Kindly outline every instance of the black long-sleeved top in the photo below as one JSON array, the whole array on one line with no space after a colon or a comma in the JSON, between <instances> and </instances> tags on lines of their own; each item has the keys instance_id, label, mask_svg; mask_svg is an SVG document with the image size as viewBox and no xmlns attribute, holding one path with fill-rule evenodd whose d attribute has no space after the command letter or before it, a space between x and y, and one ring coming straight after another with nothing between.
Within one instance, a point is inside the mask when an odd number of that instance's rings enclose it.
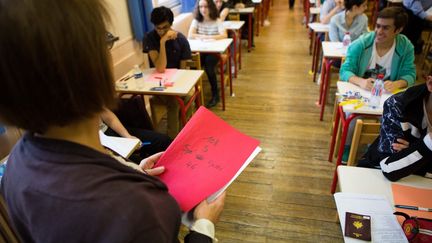
<instances>
[{"instance_id":1,"label":"black long-sleeved top","mask_svg":"<svg viewBox=\"0 0 432 243\"><path fill-rule=\"evenodd\" d=\"M139 172L118 162L114 158L84 146L66 141L42 138L27 133L15 147L8 160L8 165L2 179L1 192L7 204L12 223L20 236L23 242L39 242L43 243L58 242L178 242L178 235L180 223L180 209L176 202L167 192L166 186L156 178ZM211 242L210 238L195 232L186 237L186 242Z\"/></svg>"},{"instance_id":2,"label":"black long-sleeved top","mask_svg":"<svg viewBox=\"0 0 432 243\"><path fill-rule=\"evenodd\" d=\"M370 167L380 167L383 173L389 180L394 181L398 180L411 174L416 174L430 177L432 172L432 138L428 133L428 117L424 107L424 103L430 94L425 84L409 88L405 92L394 95L385 101L380 135L370 147L364 157L359 162L359 166ZM398 152L392 149L392 144L396 142L399 137L409 142L409 147Z\"/></svg>"}]
</instances>

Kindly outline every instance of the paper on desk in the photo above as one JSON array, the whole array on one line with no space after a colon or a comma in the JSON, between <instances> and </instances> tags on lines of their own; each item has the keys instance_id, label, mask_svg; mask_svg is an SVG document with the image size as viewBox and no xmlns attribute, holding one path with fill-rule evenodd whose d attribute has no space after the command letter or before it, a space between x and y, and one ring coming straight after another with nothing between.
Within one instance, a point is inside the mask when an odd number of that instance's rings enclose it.
<instances>
[{"instance_id":1,"label":"paper on desk","mask_svg":"<svg viewBox=\"0 0 432 243\"><path fill-rule=\"evenodd\" d=\"M397 243L408 242L401 227L398 222L395 215L393 215L393 209L386 197L378 195L374 195L351 193L346 193L341 192L333 194L334 196L341 224L342 232L345 232L345 216L346 212L349 212L371 216L371 228L372 242L388 242ZM344 237L345 242L363 242L363 241L346 237Z\"/></svg>"},{"instance_id":2,"label":"paper on desk","mask_svg":"<svg viewBox=\"0 0 432 243\"><path fill-rule=\"evenodd\" d=\"M128 158L132 153L139 145L141 140L137 139L129 138L117 137L109 136L105 135L102 131L99 131L100 140L102 145L110 149L118 154L124 158Z\"/></svg>"},{"instance_id":3,"label":"paper on desk","mask_svg":"<svg viewBox=\"0 0 432 243\"><path fill-rule=\"evenodd\" d=\"M172 77L177 73L177 69L165 69L165 71L164 73L160 73L156 71L156 70L145 79L146 82L152 82L167 81L171 80Z\"/></svg>"},{"instance_id":4,"label":"paper on desk","mask_svg":"<svg viewBox=\"0 0 432 243\"><path fill-rule=\"evenodd\" d=\"M404 205L421 207L428 208L432 208L432 189L419 188L392 183L392 188L394 203L398 205ZM402 212L406 213L411 216L416 216L424 218L432 219L432 212L428 212L422 211L412 210L396 208L396 210ZM401 223L402 217L398 218Z\"/></svg>"}]
</instances>

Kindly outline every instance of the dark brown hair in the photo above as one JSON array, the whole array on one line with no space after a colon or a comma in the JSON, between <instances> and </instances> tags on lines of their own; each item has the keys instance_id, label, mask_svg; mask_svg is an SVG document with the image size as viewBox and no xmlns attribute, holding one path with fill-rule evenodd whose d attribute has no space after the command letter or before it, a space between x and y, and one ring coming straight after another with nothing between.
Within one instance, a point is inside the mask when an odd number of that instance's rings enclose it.
<instances>
[{"instance_id":1,"label":"dark brown hair","mask_svg":"<svg viewBox=\"0 0 432 243\"><path fill-rule=\"evenodd\" d=\"M363 4L366 0L344 0L344 5L346 10L350 10L355 6L359 7L359 6Z\"/></svg>"},{"instance_id":2,"label":"dark brown hair","mask_svg":"<svg viewBox=\"0 0 432 243\"><path fill-rule=\"evenodd\" d=\"M405 10L401 7L388 7L386 8L385 8L379 12L377 18L392 19L394 19L395 31L401 28L405 27L408 21L408 15ZM414 26L412 26L412 28L417 28Z\"/></svg>"},{"instance_id":3,"label":"dark brown hair","mask_svg":"<svg viewBox=\"0 0 432 243\"><path fill-rule=\"evenodd\" d=\"M30 131L43 133L51 126L62 126L94 116L105 107L112 108L114 104L114 91L110 57L106 45L106 32L105 23L108 19L107 11L100 0L0 0L0 52L2 57L0 63L0 120L9 125L13 125Z\"/></svg>"},{"instance_id":4,"label":"dark brown hair","mask_svg":"<svg viewBox=\"0 0 432 243\"><path fill-rule=\"evenodd\" d=\"M218 11L214 2L212 1L214 0L204 0L206 1L208 6L209 14L210 19L215 20L219 17ZM194 16L195 18L198 22L202 22L204 20L204 16L200 13L199 8L199 4L200 0L197 0L194 12Z\"/></svg>"}]
</instances>

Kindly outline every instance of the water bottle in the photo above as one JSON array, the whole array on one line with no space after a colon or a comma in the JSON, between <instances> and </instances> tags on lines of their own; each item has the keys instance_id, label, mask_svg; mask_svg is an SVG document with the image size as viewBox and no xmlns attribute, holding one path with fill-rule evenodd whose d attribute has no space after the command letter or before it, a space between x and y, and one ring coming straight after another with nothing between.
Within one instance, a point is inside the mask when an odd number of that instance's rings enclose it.
<instances>
[{"instance_id":1,"label":"water bottle","mask_svg":"<svg viewBox=\"0 0 432 243\"><path fill-rule=\"evenodd\" d=\"M380 102L384 86L383 80L384 76L383 74L378 74L378 75L374 83L374 85L371 92L371 96L369 102L369 107L373 108L374 109L378 108L380 106Z\"/></svg>"},{"instance_id":2,"label":"water bottle","mask_svg":"<svg viewBox=\"0 0 432 243\"><path fill-rule=\"evenodd\" d=\"M350 32L346 32L343 38L342 45L343 43L343 47L348 48L348 47L351 43L351 41Z\"/></svg>"},{"instance_id":3,"label":"water bottle","mask_svg":"<svg viewBox=\"0 0 432 243\"><path fill-rule=\"evenodd\" d=\"M139 65L134 65L134 77L135 79L139 79L139 78L143 77L143 74L140 68L139 69Z\"/></svg>"}]
</instances>

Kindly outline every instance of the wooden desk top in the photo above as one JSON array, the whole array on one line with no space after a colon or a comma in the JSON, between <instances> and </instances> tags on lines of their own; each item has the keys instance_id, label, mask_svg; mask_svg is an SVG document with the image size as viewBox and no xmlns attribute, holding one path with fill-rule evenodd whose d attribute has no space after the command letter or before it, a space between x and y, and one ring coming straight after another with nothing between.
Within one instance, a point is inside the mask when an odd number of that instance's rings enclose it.
<instances>
[{"instance_id":1,"label":"wooden desk top","mask_svg":"<svg viewBox=\"0 0 432 243\"><path fill-rule=\"evenodd\" d=\"M204 72L203 70L186 70L178 69L176 73L169 79L167 81L174 83L172 87L168 87L162 91L151 91L150 89L153 87L159 87L159 82L149 81L144 80L156 71L154 68L143 70L143 77L136 79L133 77L124 82L116 81L116 91L120 93L131 93L135 94L156 95L186 96L189 92L195 85ZM133 75L133 71L130 71L125 77L129 75ZM137 88L137 84L142 84L142 88ZM126 83L126 88L121 86L125 83Z\"/></svg>"},{"instance_id":2,"label":"wooden desk top","mask_svg":"<svg viewBox=\"0 0 432 243\"><path fill-rule=\"evenodd\" d=\"M242 27L245 23L245 21L224 21L223 24L224 28L230 30L238 30L242 28Z\"/></svg>"},{"instance_id":3,"label":"wooden desk top","mask_svg":"<svg viewBox=\"0 0 432 243\"><path fill-rule=\"evenodd\" d=\"M216 53L221 53L225 52L228 47L229 49L229 47L233 40L231 38L227 38L227 39L214 40L204 41L196 39L188 39L189 44L192 52L197 52Z\"/></svg>"}]
</instances>

